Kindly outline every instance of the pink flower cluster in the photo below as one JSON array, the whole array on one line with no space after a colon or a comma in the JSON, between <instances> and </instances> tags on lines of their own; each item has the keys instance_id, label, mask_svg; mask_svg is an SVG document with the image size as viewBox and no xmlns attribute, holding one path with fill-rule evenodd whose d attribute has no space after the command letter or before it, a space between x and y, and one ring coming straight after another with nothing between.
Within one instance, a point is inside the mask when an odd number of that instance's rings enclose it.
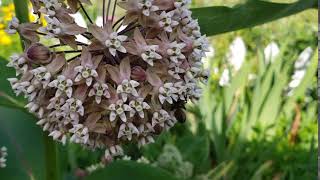
<instances>
[{"instance_id":1,"label":"pink flower cluster","mask_svg":"<svg viewBox=\"0 0 320 180\"><path fill-rule=\"evenodd\" d=\"M116 1L118 6L126 10L125 16L116 22L107 18L110 11L104 12L104 26L100 27L92 23L88 23L88 28L84 28L77 25L71 15L81 9L85 11L82 3L91 4L89 0L32 0L34 13L45 17L48 25L44 26L38 21L30 23L20 23L18 19L14 18L7 29L9 33L19 33L25 42L26 47L23 54L11 56L11 62L7 65L16 69L17 77L9 79L13 90L18 95L23 94L28 100L27 108L39 118L38 124L56 140L66 144L67 140L93 148L106 148L106 158L123 154L122 146L130 142L135 142L140 146L154 142L154 137L174 126L177 121L184 121L185 117L183 107L187 101L199 99L201 92L199 84L207 79L207 72L203 69L201 61L209 47L206 37L201 35L197 20L192 19L191 12L188 8L191 0L126 0ZM88 39L88 43L77 42L76 36L82 36ZM53 40L46 44L40 42L44 37ZM60 43L52 45L53 41ZM65 50L58 52L57 48Z\"/></svg>"}]
</instances>

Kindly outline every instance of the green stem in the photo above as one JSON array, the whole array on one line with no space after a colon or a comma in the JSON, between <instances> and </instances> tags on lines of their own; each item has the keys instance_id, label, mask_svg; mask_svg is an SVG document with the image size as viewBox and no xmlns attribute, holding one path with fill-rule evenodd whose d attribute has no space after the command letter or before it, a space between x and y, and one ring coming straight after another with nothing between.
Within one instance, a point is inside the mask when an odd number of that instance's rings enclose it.
<instances>
[{"instance_id":1,"label":"green stem","mask_svg":"<svg viewBox=\"0 0 320 180\"><path fill-rule=\"evenodd\" d=\"M46 180L59 180L61 179L60 175L59 171L60 172L58 164L58 149L55 142L51 139L53 138L48 137L47 133L43 133L44 140L45 150L46 174Z\"/></svg>"},{"instance_id":2,"label":"green stem","mask_svg":"<svg viewBox=\"0 0 320 180\"><path fill-rule=\"evenodd\" d=\"M13 0L15 5L15 9L16 17L19 19L20 23L24 23L29 22L29 16L27 0Z\"/></svg>"},{"instance_id":3,"label":"green stem","mask_svg":"<svg viewBox=\"0 0 320 180\"><path fill-rule=\"evenodd\" d=\"M27 0L13 0L15 7L15 8L16 17L19 19L20 23L25 23L29 22L29 18L28 5ZM21 44L23 49L25 48L24 46L23 39L21 36Z\"/></svg>"}]
</instances>

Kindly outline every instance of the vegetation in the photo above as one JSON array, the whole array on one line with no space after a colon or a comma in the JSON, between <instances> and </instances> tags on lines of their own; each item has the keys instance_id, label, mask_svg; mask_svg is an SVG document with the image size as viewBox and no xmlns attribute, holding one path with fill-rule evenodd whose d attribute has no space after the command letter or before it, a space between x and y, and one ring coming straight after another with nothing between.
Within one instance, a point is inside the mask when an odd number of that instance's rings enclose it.
<instances>
[{"instance_id":1,"label":"vegetation","mask_svg":"<svg viewBox=\"0 0 320 180\"><path fill-rule=\"evenodd\" d=\"M194 16L198 17L204 33L215 36L210 37L214 51L205 60L211 71L210 79L207 85L203 85L204 91L200 102L189 102L187 108L187 121L178 125L170 131L158 137L155 143L141 149L132 144L125 148L127 156L105 167L99 161L104 152L92 152L73 144L62 145L57 143L56 156L48 156L46 149L50 148L44 139L45 135L35 123L34 117L23 110L24 103L20 97L15 97L6 79L15 73L5 66L10 53L21 51L19 36L4 37L4 28L14 13L11 0L2 0L0 15L0 115L0 146L6 146L8 150L7 168L0 169L0 176L9 179L87 179L110 179L114 180L131 179L173 179L203 180L222 179L288 179L293 180L316 179L317 171L318 128L317 123L317 65L318 59L317 50L317 10L311 8L318 4L316 0L284 1L271 1L290 4L278 4L253 0L243 1L238 0L224 1L193 0ZM266 48L272 42L279 45L279 52L271 57ZM53 173L49 168L54 160L58 166ZM90 9L89 13L97 17L96 11ZM213 5L219 7L201 8L205 5L209 6ZM296 15L285 17L292 14Z\"/></svg>"}]
</instances>

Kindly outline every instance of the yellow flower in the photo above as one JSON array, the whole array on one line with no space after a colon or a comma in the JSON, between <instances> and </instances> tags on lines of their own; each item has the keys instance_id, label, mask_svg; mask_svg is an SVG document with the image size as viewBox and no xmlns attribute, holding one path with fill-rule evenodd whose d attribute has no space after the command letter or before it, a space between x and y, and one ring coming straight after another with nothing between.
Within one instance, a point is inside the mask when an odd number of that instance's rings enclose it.
<instances>
[{"instance_id":1,"label":"yellow flower","mask_svg":"<svg viewBox=\"0 0 320 180\"><path fill-rule=\"evenodd\" d=\"M37 16L33 14L29 14L29 18L31 22L35 22L36 21L38 17ZM40 21L43 26L47 26L47 23L44 17L42 16L41 15Z\"/></svg>"},{"instance_id":2,"label":"yellow flower","mask_svg":"<svg viewBox=\"0 0 320 180\"><path fill-rule=\"evenodd\" d=\"M15 4L11 3L10 4L1 8L1 10L4 15L3 19L6 23L6 21L10 21L14 15L14 5Z\"/></svg>"},{"instance_id":3,"label":"yellow flower","mask_svg":"<svg viewBox=\"0 0 320 180\"><path fill-rule=\"evenodd\" d=\"M30 13L29 16L29 18L31 22L35 22L38 18L38 16L33 14L34 13ZM45 16L41 16L40 21L43 26L47 26L47 23L44 17ZM29 7L29 9L32 9L32 6L30 2ZM32 10L28 11L31 12L32 12Z\"/></svg>"},{"instance_id":4,"label":"yellow flower","mask_svg":"<svg viewBox=\"0 0 320 180\"><path fill-rule=\"evenodd\" d=\"M12 44L12 40L11 40L10 36L7 35L7 34L4 30L0 30L0 45L8 45Z\"/></svg>"}]
</instances>

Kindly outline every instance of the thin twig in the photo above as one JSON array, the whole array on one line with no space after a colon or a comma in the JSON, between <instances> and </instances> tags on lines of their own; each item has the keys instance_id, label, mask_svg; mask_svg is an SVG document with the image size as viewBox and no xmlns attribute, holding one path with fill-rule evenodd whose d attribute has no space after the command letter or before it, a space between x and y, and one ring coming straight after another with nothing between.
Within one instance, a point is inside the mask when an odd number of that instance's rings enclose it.
<instances>
[{"instance_id":1,"label":"thin twig","mask_svg":"<svg viewBox=\"0 0 320 180\"><path fill-rule=\"evenodd\" d=\"M85 14L85 15L91 24L93 24L93 22L88 14L80 1L78 0L79 3L82 10Z\"/></svg>"},{"instance_id":2,"label":"thin twig","mask_svg":"<svg viewBox=\"0 0 320 180\"><path fill-rule=\"evenodd\" d=\"M108 22L108 18L111 4L111 0L108 0L107 12L106 17L106 22Z\"/></svg>"},{"instance_id":3,"label":"thin twig","mask_svg":"<svg viewBox=\"0 0 320 180\"><path fill-rule=\"evenodd\" d=\"M112 25L114 18L116 9L117 1L118 0L115 0L113 10L111 22Z\"/></svg>"},{"instance_id":4,"label":"thin twig","mask_svg":"<svg viewBox=\"0 0 320 180\"><path fill-rule=\"evenodd\" d=\"M130 23L126 26L124 30L129 28L135 25L135 22L131 22L133 23ZM122 26L118 26L116 30L117 33L121 27ZM122 24L123 24L123 23L122 22Z\"/></svg>"},{"instance_id":5,"label":"thin twig","mask_svg":"<svg viewBox=\"0 0 320 180\"><path fill-rule=\"evenodd\" d=\"M54 48L58 47L67 46L66 44L55 44L57 45L52 45L48 47L50 48ZM78 42L77 41L77 45L82 46L87 46L89 45L84 43Z\"/></svg>"},{"instance_id":6,"label":"thin twig","mask_svg":"<svg viewBox=\"0 0 320 180\"><path fill-rule=\"evenodd\" d=\"M124 20L125 16L122 17L114 23L113 28L112 26L113 30L118 24Z\"/></svg>"},{"instance_id":7,"label":"thin twig","mask_svg":"<svg viewBox=\"0 0 320 180\"><path fill-rule=\"evenodd\" d=\"M81 50L72 50L68 51L60 51L54 52L58 54L63 53L80 53L83 51Z\"/></svg>"},{"instance_id":8,"label":"thin twig","mask_svg":"<svg viewBox=\"0 0 320 180\"><path fill-rule=\"evenodd\" d=\"M105 12L106 14L105 9L105 4L106 4L105 0L103 0L103 10L102 14L103 20L103 26L104 26L106 22L105 21L105 17L106 16Z\"/></svg>"},{"instance_id":9,"label":"thin twig","mask_svg":"<svg viewBox=\"0 0 320 180\"><path fill-rule=\"evenodd\" d=\"M67 62L71 61L81 56L81 54L78 55L72 58L67 60Z\"/></svg>"},{"instance_id":10,"label":"thin twig","mask_svg":"<svg viewBox=\"0 0 320 180\"><path fill-rule=\"evenodd\" d=\"M135 26L128 28L127 28L117 34L121 35L124 34L136 28L137 27L139 27L139 25L135 25Z\"/></svg>"},{"instance_id":11,"label":"thin twig","mask_svg":"<svg viewBox=\"0 0 320 180\"><path fill-rule=\"evenodd\" d=\"M89 40L93 39L91 38L92 36L92 34L88 32L81 34L82 36ZM90 38L90 36L91 36L91 37Z\"/></svg>"},{"instance_id":12,"label":"thin twig","mask_svg":"<svg viewBox=\"0 0 320 180\"><path fill-rule=\"evenodd\" d=\"M45 36L48 34L44 33L43 33L36 31L37 34Z\"/></svg>"}]
</instances>

